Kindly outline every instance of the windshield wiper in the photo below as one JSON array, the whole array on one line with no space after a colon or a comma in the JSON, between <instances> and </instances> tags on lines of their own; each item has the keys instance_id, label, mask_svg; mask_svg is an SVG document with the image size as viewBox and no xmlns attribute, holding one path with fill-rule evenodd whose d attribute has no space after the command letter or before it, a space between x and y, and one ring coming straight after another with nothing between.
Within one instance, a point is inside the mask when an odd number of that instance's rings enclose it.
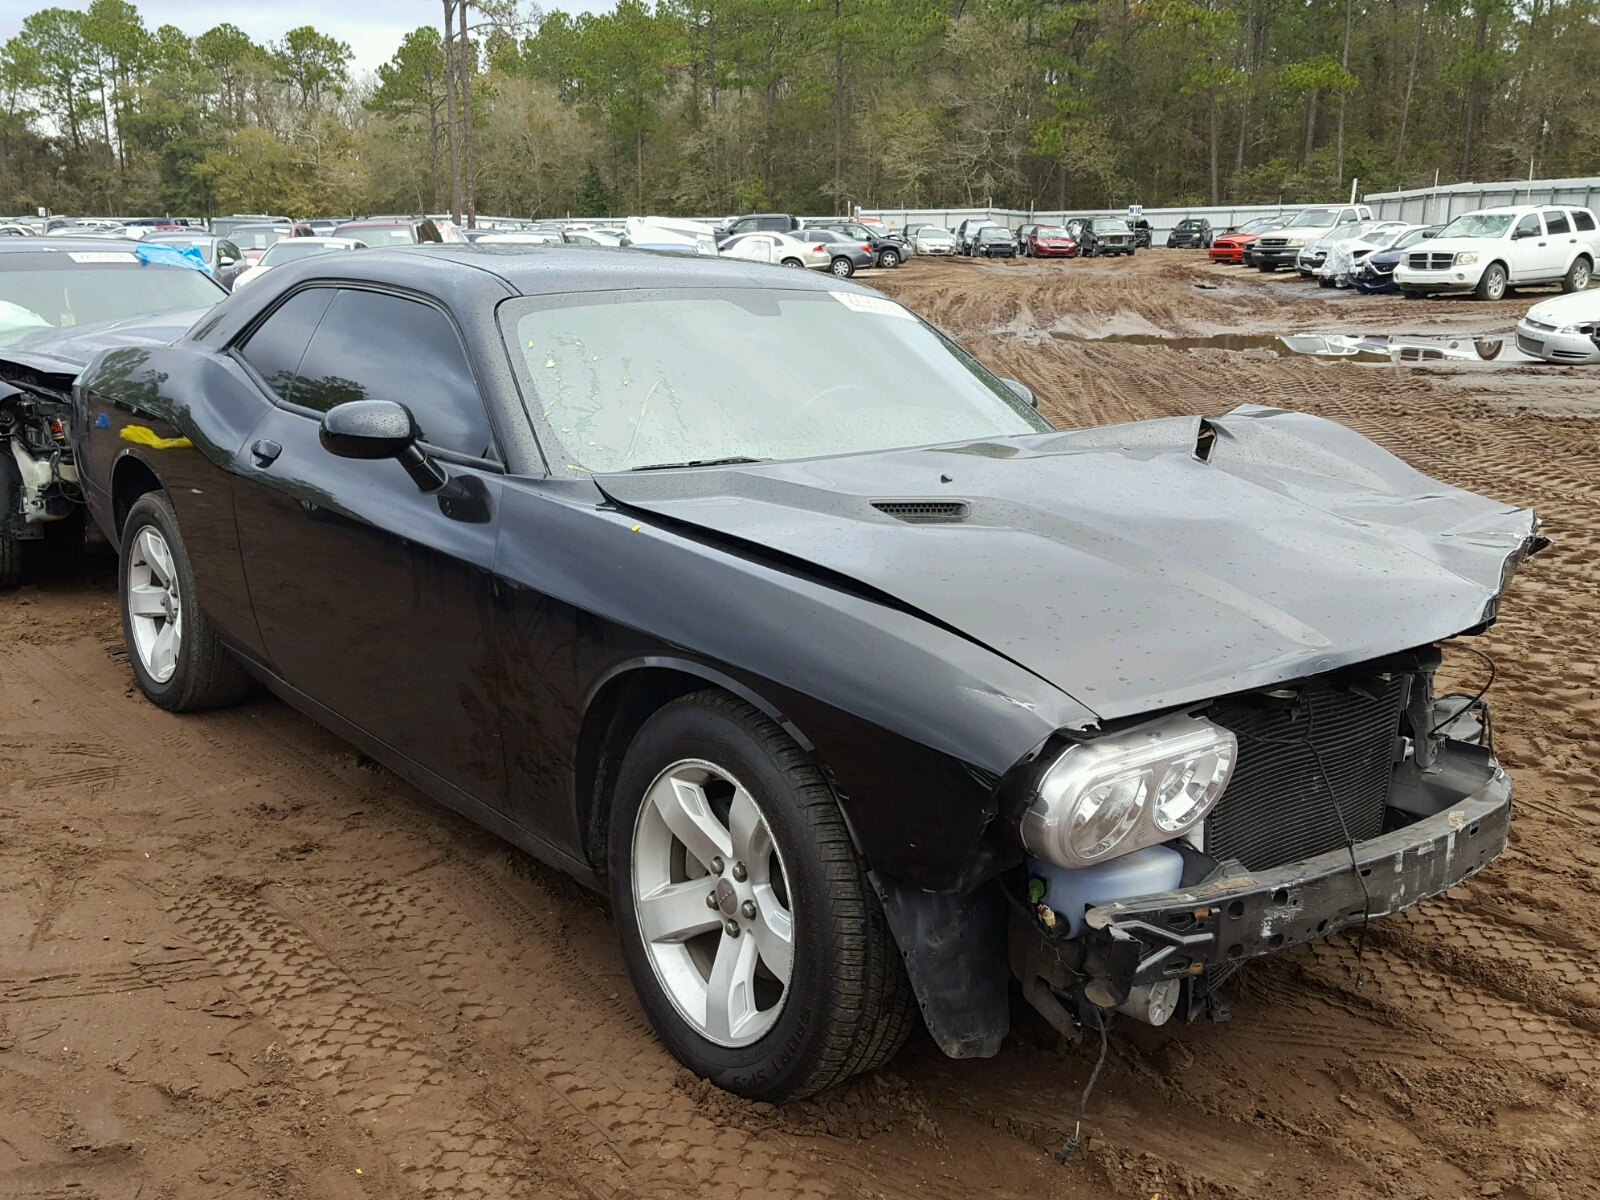
<instances>
[{"instance_id":1,"label":"windshield wiper","mask_svg":"<svg viewBox=\"0 0 1600 1200\"><path fill-rule=\"evenodd\" d=\"M643 465L631 468L630 471L641 471L710 466L758 463L768 460L743 456L732 456L723 458L705 459Z\"/></svg>"}]
</instances>

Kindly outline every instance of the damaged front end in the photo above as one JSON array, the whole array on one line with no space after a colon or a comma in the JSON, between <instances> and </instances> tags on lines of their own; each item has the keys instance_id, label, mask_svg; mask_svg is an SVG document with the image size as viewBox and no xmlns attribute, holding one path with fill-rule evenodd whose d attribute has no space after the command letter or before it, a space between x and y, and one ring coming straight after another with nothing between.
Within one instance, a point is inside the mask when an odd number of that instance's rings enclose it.
<instances>
[{"instance_id":1,"label":"damaged front end","mask_svg":"<svg viewBox=\"0 0 1600 1200\"><path fill-rule=\"evenodd\" d=\"M43 538L45 525L73 516L81 507L79 481L70 446L71 382L0 363L0 538L21 541Z\"/></svg>"},{"instance_id":2,"label":"damaged front end","mask_svg":"<svg viewBox=\"0 0 1600 1200\"><path fill-rule=\"evenodd\" d=\"M1039 773L1017 824L1030 858L1001 882L1010 900L1010 964L1031 1004L1060 1032L1076 1038L1090 1006L1118 1011L1156 1026L1176 1017L1226 1016L1213 993L1243 962L1390 914L1449 889L1480 870L1505 850L1509 826L1512 785L1494 757L1488 712L1478 695L1433 695L1440 650L1431 646L1341 670L1186 707L1157 721L1136 722L1062 749ZM1052 792L1051 777L1098 742L1128 747L1126 767L1086 773L1075 793ZM1162 746L1176 731L1188 735L1189 745ZM1154 771L1136 762L1141 746ZM1116 758L1097 747L1098 761Z\"/></svg>"}]
</instances>

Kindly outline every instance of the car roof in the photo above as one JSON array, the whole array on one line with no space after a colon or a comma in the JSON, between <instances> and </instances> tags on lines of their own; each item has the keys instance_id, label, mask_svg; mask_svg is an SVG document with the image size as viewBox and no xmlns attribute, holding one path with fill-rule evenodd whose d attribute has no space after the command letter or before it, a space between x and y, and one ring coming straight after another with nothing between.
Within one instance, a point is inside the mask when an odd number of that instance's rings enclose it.
<instances>
[{"instance_id":1,"label":"car roof","mask_svg":"<svg viewBox=\"0 0 1600 1200\"><path fill-rule=\"evenodd\" d=\"M119 250L132 253L141 242L132 239L93 237L54 236L49 238L33 237L0 240L0 253L35 253L109 251Z\"/></svg>"},{"instance_id":2,"label":"car roof","mask_svg":"<svg viewBox=\"0 0 1600 1200\"><path fill-rule=\"evenodd\" d=\"M562 245L486 244L481 243L429 243L308 257L270 270L234 303L223 305L191 335L208 343L223 344L241 332L284 293L306 285L366 284L428 294L459 310L484 309L516 295L537 296L593 292L624 292L645 289L775 289L880 296L871 288L829 275L706 255L661 253L638 249Z\"/></svg>"}]
</instances>

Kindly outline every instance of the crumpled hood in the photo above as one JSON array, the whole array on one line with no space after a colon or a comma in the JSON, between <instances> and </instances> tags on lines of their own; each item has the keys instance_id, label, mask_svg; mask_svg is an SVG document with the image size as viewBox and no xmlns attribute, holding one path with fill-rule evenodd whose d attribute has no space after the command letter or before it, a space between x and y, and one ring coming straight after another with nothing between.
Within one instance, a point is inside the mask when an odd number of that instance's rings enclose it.
<instances>
[{"instance_id":1,"label":"crumpled hood","mask_svg":"<svg viewBox=\"0 0 1600 1200\"><path fill-rule=\"evenodd\" d=\"M754 557L769 550L856 580L995 650L1062 689L1106 720L1337 668L1450 636L1493 618L1505 580L1537 543L1534 513L1439 483L1341 425L1302 414L1247 405L1217 419L1177 418L940 448L884 452L793 463L605 476L596 480L612 500L745 542ZM912 524L874 508L873 501L964 501L966 518L942 524Z\"/></svg>"},{"instance_id":2,"label":"crumpled hood","mask_svg":"<svg viewBox=\"0 0 1600 1200\"><path fill-rule=\"evenodd\" d=\"M210 309L192 308L69 328L41 330L0 349L0 359L46 373L76 375L99 351L121 347L165 345L176 341Z\"/></svg>"}]
</instances>

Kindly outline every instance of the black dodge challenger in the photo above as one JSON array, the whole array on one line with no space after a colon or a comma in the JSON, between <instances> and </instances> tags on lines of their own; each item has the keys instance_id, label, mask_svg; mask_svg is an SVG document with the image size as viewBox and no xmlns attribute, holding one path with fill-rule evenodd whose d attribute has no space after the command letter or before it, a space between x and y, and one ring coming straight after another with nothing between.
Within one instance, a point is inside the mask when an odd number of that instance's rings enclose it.
<instances>
[{"instance_id":1,"label":"black dodge challenger","mask_svg":"<svg viewBox=\"0 0 1600 1200\"><path fill-rule=\"evenodd\" d=\"M1542 546L1533 514L1432 481L1343 426L1276 408L1059 432L1036 413L1025 386L998 378L910 311L863 286L778 268L597 249L437 245L308 259L219 304L175 344L107 349L76 380L73 427L80 474L93 516L119 549L123 622L137 684L153 703L179 712L236 702L256 679L443 802L612 896L624 955L644 1009L679 1059L729 1090L775 1100L807 1094L887 1061L919 1018L950 1056L994 1055L1008 1027L1009 982L1068 1037L1114 1010L1153 1024L1213 1011L1216 987L1239 963L1412 905L1478 871L1505 847L1511 803L1481 695L1435 696L1440 641L1483 631L1521 559Z\"/></svg>"}]
</instances>

